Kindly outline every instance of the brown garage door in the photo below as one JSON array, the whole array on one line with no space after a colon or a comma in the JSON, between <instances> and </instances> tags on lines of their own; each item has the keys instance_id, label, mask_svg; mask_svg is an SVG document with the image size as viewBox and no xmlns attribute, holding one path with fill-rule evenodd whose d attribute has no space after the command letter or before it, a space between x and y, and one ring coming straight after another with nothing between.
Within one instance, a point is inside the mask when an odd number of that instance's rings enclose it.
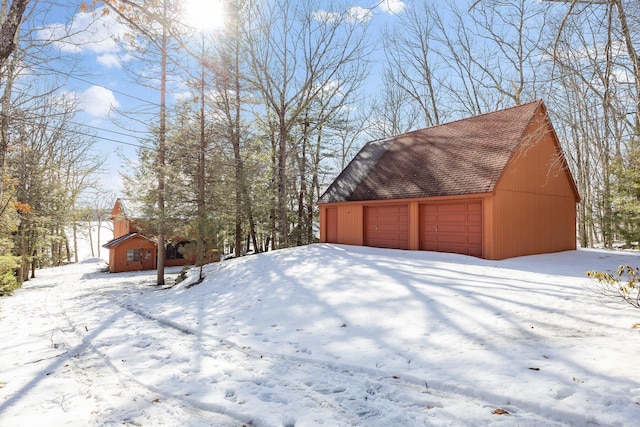
<instances>
[{"instance_id":1,"label":"brown garage door","mask_svg":"<svg viewBox=\"0 0 640 427\"><path fill-rule=\"evenodd\" d=\"M470 201L466 202L431 204L424 204L420 206L420 249L441 252L457 253L482 257L482 201Z\"/></svg>"},{"instance_id":2,"label":"brown garage door","mask_svg":"<svg viewBox=\"0 0 640 427\"><path fill-rule=\"evenodd\" d=\"M400 204L398 205L368 206L364 208L365 245L375 247L401 249L408 249L408 204Z\"/></svg>"}]
</instances>

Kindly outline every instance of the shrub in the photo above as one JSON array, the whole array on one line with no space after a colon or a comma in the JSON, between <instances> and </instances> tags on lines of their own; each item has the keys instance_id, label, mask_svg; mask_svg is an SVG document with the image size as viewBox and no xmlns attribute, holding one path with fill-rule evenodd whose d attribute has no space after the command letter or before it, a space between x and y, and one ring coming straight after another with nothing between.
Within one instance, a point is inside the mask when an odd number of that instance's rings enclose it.
<instances>
[{"instance_id":1,"label":"shrub","mask_svg":"<svg viewBox=\"0 0 640 427\"><path fill-rule=\"evenodd\" d=\"M16 276L16 270L18 266L17 258L12 256L0 256L0 296L10 295L12 291L19 287L19 283Z\"/></svg>"},{"instance_id":2,"label":"shrub","mask_svg":"<svg viewBox=\"0 0 640 427\"><path fill-rule=\"evenodd\" d=\"M587 275L596 280L599 284L598 288L594 289L597 295L606 299L629 304L634 307L640 309L640 269L632 267L628 265L620 265L613 274L605 272L592 271L588 271Z\"/></svg>"}]
</instances>

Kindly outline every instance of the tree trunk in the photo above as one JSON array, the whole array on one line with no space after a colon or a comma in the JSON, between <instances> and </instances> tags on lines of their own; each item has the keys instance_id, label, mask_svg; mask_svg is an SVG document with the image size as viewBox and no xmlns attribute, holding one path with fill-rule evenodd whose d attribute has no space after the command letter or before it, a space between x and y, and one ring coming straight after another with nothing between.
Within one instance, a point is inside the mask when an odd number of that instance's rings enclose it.
<instances>
[{"instance_id":1,"label":"tree trunk","mask_svg":"<svg viewBox=\"0 0 640 427\"><path fill-rule=\"evenodd\" d=\"M92 230L91 220L89 220L88 228L89 232L89 240L91 251L91 257L93 258L95 257L93 241ZM77 249L76 252L77 254Z\"/></svg>"},{"instance_id":2,"label":"tree trunk","mask_svg":"<svg viewBox=\"0 0 640 427\"><path fill-rule=\"evenodd\" d=\"M100 249L101 237L100 239L101 227L102 222L99 216L98 220L97 229L97 242L96 246L97 250L97 254L98 258L101 256ZM92 251L92 257L93 255L93 249Z\"/></svg>"},{"instance_id":3,"label":"tree trunk","mask_svg":"<svg viewBox=\"0 0 640 427\"><path fill-rule=\"evenodd\" d=\"M32 278L32 279L36 277L35 274L36 263L35 263L37 252L34 250L32 254L31 261L31 274L30 278Z\"/></svg>"},{"instance_id":4,"label":"tree trunk","mask_svg":"<svg viewBox=\"0 0 640 427\"><path fill-rule=\"evenodd\" d=\"M278 140L277 165L277 202L278 224L278 248L286 248L288 245L288 229L287 206L286 165L286 136L284 117L280 117L279 136Z\"/></svg>"},{"instance_id":5,"label":"tree trunk","mask_svg":"<svg viewBox=\"0 0 640 427\"><path fill-rule=\"evenodd\" d=\"M4 82L4 88L0 102L2 114L0 117L0 166L4 170L6 167L6 156L9 145L9 132L11 104L11 98L15 73L16 62L18 61L18 55L13 55L10 61L4 62L0 68L0 74L3 75Z\"/></svg>"},{"instance_id":6,"label":"tree trunk","mask_svg":"<svg viewBox=\"0 0 640 427\"><path fill-rule=\"evenodd\" d=\"M308 142L309 120L306 116L303 124L302 147L298 162L299 170L300 187L298 197L298 207L296 233L296 245L301 246L303 243L303 236L306 236L305 229L305 205L307 189L306 174L307 173L306 150Z\"/></svg>"},{"instance_id":7,"label":"tree trunk","mask_svg":"<svg viewBox=\"0 0 640 427\"><path fill-rule=\"evenodd\" d=\"M78 251L77 230L77 222L73 220L73 237L74 255L74 259L75 263L78 263ZM91 249L93 252L91 237L89 238L92 249ZM91 231L89 234L91 235Z\"/></svg>"},{"instance_id":8,"label":"tree trunk","mask_svg":"<svg viewBox=\"0 0 640 427\"><path fill-rule=\"evenodd\" d=\"M22 17L29 1L30 0L13 0L8 13L0 28L0 63L10 56L17 44L17 40L18 30L22 22Z\"/></svg>"},{"instance_id":9,"label":"tree trunk","mask_svg":"<svg viewBox=\"0 0 640 427\"><path fill-rule=\"evenodd\" d=\"M164 178L165 168L166 108L166 91L167 69L167 46L168 42L167 27L167 0L164 0L163 5L162 38L161 36L161 70L160 93L160 112L159 135L158 160L158 203L159 215L157 245L157 285L162 287L165 283L164 275L166 251L165 250L165 199L164 195L165 189L165 180Z\"/></svg>"}]
</instances>

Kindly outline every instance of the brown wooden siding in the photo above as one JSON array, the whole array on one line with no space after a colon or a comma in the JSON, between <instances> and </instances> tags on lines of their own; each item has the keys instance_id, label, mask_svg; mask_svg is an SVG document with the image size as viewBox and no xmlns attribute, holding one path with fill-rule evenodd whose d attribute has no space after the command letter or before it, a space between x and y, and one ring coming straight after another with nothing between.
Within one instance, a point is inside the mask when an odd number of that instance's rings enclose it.
<instances>
[{"instance_id":1,"label":"brown wooden siding","mask_svg":"<svg viewBox=\"0 0 640 427\"><path fill-rule=\"evenodd\" d=\"M566 168L566 164L559 154L558 142L545 120L541 112L535 121L531 123L527 132L530 136L506 167L497 185L491 211L494 223L490 237L493 243L492 259L501 259L516 256L576 249L576 238L575 229L577 194L570 174Z\"/></svg>"},{"instance_id":2,"label":"brown wooden siding","mask_svg":"<svg viewBox=\"0 0 640 427\"><path fill-rule=\"evenodd\" d=\"M143 238L132 238L109 250L109 268L111 272L116 272L133 271L155 269L156 267L156 248L153 242ZM143 260L137 261L127 261L127 250L131 249L143 249L145 252L145 256ZM146 251L151 252L147 258Z\"/></svg>"},{"instance_id":3,"label":"brown wooden siding","mask_svg":"<svg viewBox=\"0 0 640 427\"><path fill-rule=\"evenodd\" d=\"M114 238L118 238L125 235L129 233L129 221L125 220L117 220L119 221L114 221Z\"/></svg>"},{"instance_id":4,"label":"brown wooden siding","mask_svg":"<svg viewBox=\"0 0 640 427\"><path fill-rule=\"evenodd\" d=\"M529 126L525 133L528 135L508 163L496 185L496 190L510 191L577 198L577 194L573 185L573 180L562 156L560 148L549 123L545 121L543 113L539 112L536 118Z\"/></svg>"},{"instance_id":5,"label":"brown wooden siding","mask_svg":"<svg viewBox=\"0 0 640 427\"><path fill-rule=\"evenodd\" d=\"M516 256L572 250L576 249L575 220L575 199L567 197L555 197L539 194L498 191L494 199L494 217L497 225L493 229L494 250L492 259L500 259Z\"/></svg>"}]
</instances>

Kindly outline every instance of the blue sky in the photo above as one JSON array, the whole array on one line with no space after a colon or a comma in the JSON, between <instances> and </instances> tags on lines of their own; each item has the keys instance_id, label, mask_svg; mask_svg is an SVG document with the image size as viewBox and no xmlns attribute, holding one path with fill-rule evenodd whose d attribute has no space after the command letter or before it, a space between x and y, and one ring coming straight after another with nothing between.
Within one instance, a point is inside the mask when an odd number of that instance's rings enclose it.
<instances>
[{"instance_id":1,"label":"blue sky","mask_svg":"<svg viewBox=\"0 0 640 427\"><path fill-rule=\"evenodd\" d=\"M123 66L136 66L134 58L124 45L115 41L129 31L127 27L117 22L113 14L101 15L101 8L93 12L84 12L68 7L53 11L47 18L47 27L39 33L39 38L60 40L54 44L60 56L71 59L76 62L65 87L68 95L76 98L81 111L79 121L89 127L97 136L96 150L108 157L105 166L106 172L102 183L106 191L120 192L121 188L120 172L123 167L123 158L136 160L135 147L140 143L135 131L145 131L144 125L120 116L118 110L151 109L158 103L158 93L135 84L125 74ZM345 4L345 9L356 19L369 20L375 33L380 33L385 25L404 10L406 4L400 0L354 0ZM179 83L173 87L168 99L169 104L184 95ZM114 121L130 127L131 131L116 125ZM211 0L187 0L196 3L200 1L210 4ZM60 73L68 72L61 68Z\"/></svg>"}]
</instances>

